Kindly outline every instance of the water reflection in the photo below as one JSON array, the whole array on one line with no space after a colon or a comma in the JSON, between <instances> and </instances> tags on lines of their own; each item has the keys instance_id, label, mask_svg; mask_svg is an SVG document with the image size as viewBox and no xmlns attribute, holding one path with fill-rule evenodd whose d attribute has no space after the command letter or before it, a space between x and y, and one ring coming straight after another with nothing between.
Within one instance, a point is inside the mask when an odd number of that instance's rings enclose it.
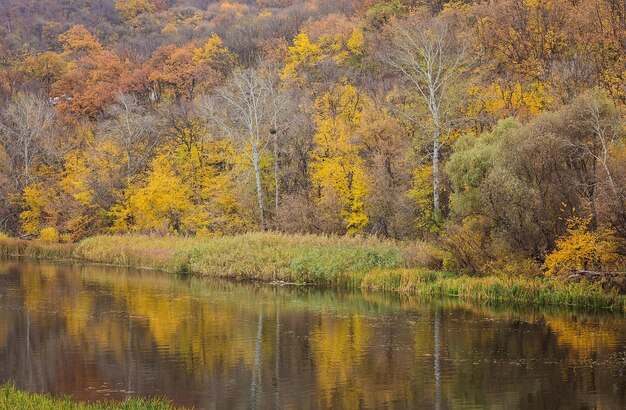
<instances>
[{"instance_id":1,"label":"water reflection","mask_svg":"<svg viewBox=\"0 0 626 410\"><path fill-rule=\"evenodd\" d=\"M203 408L372 408L545 407L587 407L622 408L626 405L626 322L623 316L485 307L451 301L427 302L399 295L351 293L214 281L184 280L157 273L102 267L3 263L0 272L0 380L14 379L19 387L34 391L69 393L79 400L120 399L134 395L162 395L181 405Z\"/></svg>"}]
</instances>

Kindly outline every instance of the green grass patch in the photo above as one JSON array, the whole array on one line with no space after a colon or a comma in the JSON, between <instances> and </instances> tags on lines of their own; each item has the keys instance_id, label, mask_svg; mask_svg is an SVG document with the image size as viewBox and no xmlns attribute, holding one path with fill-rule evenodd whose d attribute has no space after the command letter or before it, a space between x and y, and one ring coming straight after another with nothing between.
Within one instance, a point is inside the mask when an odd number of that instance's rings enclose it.
<instances>
[{"instance_id":1,"label":"green grass patch","mask_svg":"<svg viewBox=\"0 0 626 410\"><path fill-rule=\"evenodd\" d=\"M325 285L335 285L340 277L350 273L365 274L373 269L409 267L413 261L406 257L408 245L374 239L305 235L287 235L276 233L251 233L242 235L199 239L195 238L132 236L99 236L87 239L79 243L74 252L75 259L129 266L154 268L174 273L192 273L199 276L239 278L269 281L274 280Z\"/></svg>"},{"instance_id":2,"label":"green grass patch","mask_svg":"<svg viewBox=\"0 0 626 410\"><path fill-rule=\"evenodd\" d=\"M154 410L176 409L171 403L162 399L148 398L128 399L122 402L106 401L86 404L88 403L73 402L69 396L60 397L56 397L46 394L32 394L19 390L10 382L0 386L0 409L43 410L52 409L75 410Z\"/></svg>"}]
</instances>

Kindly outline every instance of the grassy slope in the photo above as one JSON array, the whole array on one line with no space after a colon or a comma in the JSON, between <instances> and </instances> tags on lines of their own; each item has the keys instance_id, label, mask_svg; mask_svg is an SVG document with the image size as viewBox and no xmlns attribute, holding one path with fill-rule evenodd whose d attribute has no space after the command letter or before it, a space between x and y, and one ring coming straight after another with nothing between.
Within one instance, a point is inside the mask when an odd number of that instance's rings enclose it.
<instances>
[{"instance_id":1,"label":"grassy slope","mask_svg":"<svg viewBox=\"0 0 626 410\"><path fill-rule=\"evenodd\" d=\"M18 241L9 239L0 240L0 254L52 259L71 259L136 267L152 268L174 273L185 273L205 277L225 277L265 281L280 280L288 282L314 283L319 285L391 291L433 296L450 296L472 299L543 305L563 305L590 308L602 308L626 312L626 296L604 291L600 286L586 283L564 283L560 278L516 277L493 276L485 277L472 277L423 268L433 261L427 245L418 243L402 244L374 239L317 236L311 235L287 235L272 233L253 233L232 237L221 237L201 239L192 238L133 236L98 236L87 239L76 245L44 245L37 242Z\"/></svg>"},{"instance_id":2,"label":"grassy slope","mask_svg":"<svg viewBox=\"0 0 626 410\"><path fill-rule=\"evenodd\" d=\"M136 410L156 410L175 409L170 403L161 399L132 399L122 402L100 402L89 404L76 402L72 402L70 397L57 398L50 395L40 394L33 394L17 390L12 384L8 383L0 386L0 409L20 409L24 410L33 409L53 409L76 410Z\"/></svg>"}]
</instances>

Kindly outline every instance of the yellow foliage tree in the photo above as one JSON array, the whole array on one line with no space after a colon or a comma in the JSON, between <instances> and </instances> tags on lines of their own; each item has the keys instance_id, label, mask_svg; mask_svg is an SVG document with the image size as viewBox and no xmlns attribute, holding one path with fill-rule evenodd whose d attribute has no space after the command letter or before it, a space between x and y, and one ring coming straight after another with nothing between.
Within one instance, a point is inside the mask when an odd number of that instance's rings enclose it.
<instances>
[{"instance_id":1,"label":"yellow foliage tree","mask_svg":"<svg viewBox=\"0 0 626 410\"><path fill-rule=\"evenodd\" d=\"M112 208L111 215L114 219L113 231L163 231L188 234L233 232L239 230L245 223L235 191L235 185L230 174L228 161L235 157L233 148L225 141L203 139L193 142L188 145L179 140L177 144L165 146L152 162L150 169L143 179L131 185L125 192L125 200Z\"/></svg>"},{"instance_id":2,"label":"yellow foliage tree","mask_svg":"<svg viewBox=\"0 0 626 410\"><path fill-rule=\"evenodd\" d=\"M308 36L304 31L294 37L293 46L288 48L289 53L281 76L285 79L297 79L298 75L297 70L302 66L313 66L321 60L322 56L322 49L316 44L311 42Z\"/></svg>"},{"instance_id":3,"label":"yellow foliage tree","mask_svg":"<svg viewBox=\"0 0 626 410\"><path fill-rule=\"evenodd\" d=\"M97 38L92 34L82 25L75 25L59 36L58 39L63 45L64 53L83 52L95 52L102 51L103 47Z\"/></svg>"},{"instance_id":4,"label":"yellow foliage tree","mask_svg":"<svg viewBox=\"0 0 626 410\"><path fill-rule=\"evenodd\" d=\"M214 232L221 233L237 231L246 223L241 214L239 199L235 193L236 189L233 179L233 163L240 160L231 142L226 140L218 140L210 138L204 138L189 150L179 147L172 157L175 162L177 170L192 190L192 200L194 204L194 212L186 216L186 224L194 233L205 232Z\"/></svg>"},{"instance_id":5,"label":"yellow foliage tree","mask_svg":"<svg viewBox=\"0 0 626 410\"><path fill-rule=\"evenodd\" d=\"M112 158L103 151L98 151L105 156L98 156L79 150L68 152L65 157L64 169L60 177L59 186L60 191L65 195L64 205L65 203L66 230L72 240L78 240L99 230L108 222L107 209L103 209L96 199L98 194L94 191L93 182L98 181L97 185L103 185L103 181L109 180L111 175L123 175L118 164L122 163L118 155ZM117 191L113 195L120 195Z\"/></svg>"},{"instance_id":6,"label":"yellow foliage tree","mask_svg":"<svg viewBox=\"0 0 626 410\"><path fill-rule=\"evenodd\" d=\"M45 242L52 243L56 243L60 242L60 235L56 228L54 227L46 227L41 230L39 235L39 239Z\"/></svg>"},{"instance_id":7,"label":"yellow foliage tree","mask_svg":"<svg viewBox=\"0 0 626 410\"><path fill-rule=\"evenodd\" d=\"M495 120L511 117L515 117L521 120L528 120L538 115L550 105L550 99L542 83L536 81L532 83L523 85L519 82L507 82L499 80L492 83L485 88L479 87L474 87L469 90L470 94L476 97L475 103L470 106L468 111L468 115L477 117L485 113L491 118Z\"/></svg>"},{"instance_id":8,"label":"yellow foliage tree","mask_svg":"<svg viewBox=\"0 0 626 410\"><path fill-rule=\"evenodd\" d=\"M93 200L93 195L88 184L87 178L91 171L87 165L88 158L81 152L74 152L74 151L67 154L65 158L65 169L63 177L60 184L62 189L83 205L90 205Z\"/></svg>"},{"instance_id":9,"label":"yellow foliage tree","mask_svg":"<svg viewBox=\"0 0 626 410\"><path fill-rule=\"evenodd\" d=\"M38 235L46 218L46 209L49 202L50 193L42 183L33 183L24 188L22 196L25 210L20 213L21 227L24 232L31 235Z\"/></svg>"},{"instance_id":10,"label":"yellow foliage tree","mask_svg":"<svg viewBox=\"0 0 626 410\"><path fill-rule=\"evenodd\" d=\"M582 270L595 269L600 270L616 260L617 256L617 245L612 232L608 230L593 231L589 229L590 218L584 219L577 217L573 217L568 220L568 228L566 234L557 241L555 251L548 255L543 266L547 275L553 275L566 273L572 270Z\"/></svg>"},{"instance_id":11,"label":"yellow foliage tree","mask_svg":"<svg viewBox=\"0 0 626 410\"><path fill-rule=\"evenodd\" d=\"M178 27L172 22L168 22L163 28L161 31L162 34L167 35L178 33Z\"/></svg>"},{"instance_id":12,"label":"yellow foliage tree","mask_svg":"<svg viewBox=\"0 0 626 410\"><path fill-rule=\"evenodd\" d=\"M624 104L626 104L626 87L623 85L626 84L626 56L622 54L611 60L601 78L601 79L613 97L619 100Z\"/></svg>"},{"instance_id":13,"label":"yellow foliage tree","mask_svg":"<svg viewBox=\"0 0 626 410\"><path fill-rule=\"evenodd\" d=\"M118 12L123 19L127 21L131 21L137 18L140 14L153 12L154 8L154 4L147 0L115 0L115 7Z\"/></svg>"},{"instance_id":14,"label":"yellow foliage tree","mask_svg":"<svg viewBox=\"0 0 626 410\"><path fill-rule=\"evenodd\" d=\"M221 38L214 33L202 47L195 49L193 57L193 62L197 65L206 65L220 72L225 73L233 67L235 63L236 57L224 44Z\"/></svg>"},{"instance_id":15,"label":"yellow foliage tree","mask_svg":"<svg viewBox=\"0 0 626 410\"><path fill-rule=\"evenodd\" d=\"M22 65L24 70L28 76L42 82L45 86L47 92L50 92L52 84L60 79L67 69L67 63L60 54L48 51L36 56L32 56L25 59Z\"/></svg>"},{"instance_id":16,"label":"yellow foliage tree","mask_svg":"<svg viewBox=\"0 0 626 410\"><path fill-rule=\"evenodd\" d=\"M190 187L176 173L166 154L164 153L156 157L151 166L151 170L146 179L138 188L131 187L127 193L128 197L127 203L123 206L115 206L112 213L116 218L114 229L143 231L166 228L171 231L178 232L185 229L183 218L193 210L193 204L191 200L192 192Z\"/></svg>"},{"instance_id":17,"label":"yellow foliage tree","mask_svg":"<svg viewBox=\"0 0 626 410\"><path fill-rule=\"evenodd\" d=\"M433 221L432 178L432 165L428 164L422 164L414 169L411 187L407 195L414 201L418 215L414 223L417 229L420 231L430 230L436 227L438 221Z\"/></svg>"},{"instance_id":18,"label":"yellow foliage tree","mask_svg":"<svg viewBox=\"0 0 626 410\"><path fill-rule=\"evenodd\" d=\"M369 219L365 210L365 199L368 193L368 183L363 160L359 157L358 146L354 141L355 131L360 122L360 114L363 107L363 96L354 86L345 85L327 93L316 101L317 115L316 113L317 132L315 136L316 147L312 154L311 178L318 191L318 201L324 208L333 209L333 204L337 203L341 209L340 214L348 234L357 234L368 224Z\"/></svg>"},{"instance_id":19,"label":"yellow foliage tree","mask_svg":"<svg viewBox=\"0 0 626 410\"><path fill-rule=\"evenodd\" d=\"M346 46L354 55L359 56L363 55L365 40L363 29L357 26L353 31L350 37L347 41Z\"/></svg>"}]
</instances>

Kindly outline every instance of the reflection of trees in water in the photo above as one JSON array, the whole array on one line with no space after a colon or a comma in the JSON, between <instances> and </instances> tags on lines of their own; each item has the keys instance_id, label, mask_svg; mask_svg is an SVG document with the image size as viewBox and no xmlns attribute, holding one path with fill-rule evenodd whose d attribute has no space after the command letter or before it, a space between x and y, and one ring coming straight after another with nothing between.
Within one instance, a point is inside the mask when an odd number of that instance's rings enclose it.
<instances>
[{"instance_id":1,"label":"reflection of trees in water","mask_svg":"<svg viewBox=\"0 0 626 410\"><path fill-rule=\"evenodd\" d=\"M623 317L501 310L449 302L428 304L411 298L381 294L339 293L306 288L278 289L267 286L246 286L225 282L182 281L154 273L128 274L116 269L24 265L24 274L17 269L0 276L0 363L0 379L14 378L22 388L69 392L79 399L102 398L99 388L109 389L111 397L122 399L132 393L166 395L180 404L222 408L261 407L415 407L445 408L468 404L483 406L499 402L521 407L591 405L600 397L606 407L621 407L626 401L626 381L617 376L621 365L616 358L626 339Z\"/></svg>"},{"instance_id":2,"label":"reflection of trees in water","mask_svg":"<svg viewBox=\"0 0 626 410\"><path fill-rule=\"evenodd\" d=\"M253 373L251 388L251 408L257 409L260 408L262 391L261 374L261 353L262 341L263 319L263 313L260 308L259 313L257 329L257 335L255 343L255 351Z\"/></svg>"},{"instance_id":3,"label":"reflection of trees in water","mask_svg":"<svg viewBox=\"0 0 626 410\"><path fill-rule=\"evenodd\" d=\"M434 314L434 329L433 333L434 341L434 367L435 389L435 409L438 410L441 408L441 368L440 361L441 363L440 341L441 335L440 324L441 316L439 308L436 308Z\"/></svg>"},{"instance_id":4,"label":"reflection of trees in water","mask_svg":"<svg viewBox=\"0 0 626 410\"><path fill-rule=\"evenodd\" d=\"M275 359L274 375L272 381L273 388L274 392L274 403L276 408L281 408L280 401L280 358L281 354L280 341L280 334L281 330L280 323L280 311L279 306L275 304L275 338L274 361Z\"/></svg>"}]
</instances>

